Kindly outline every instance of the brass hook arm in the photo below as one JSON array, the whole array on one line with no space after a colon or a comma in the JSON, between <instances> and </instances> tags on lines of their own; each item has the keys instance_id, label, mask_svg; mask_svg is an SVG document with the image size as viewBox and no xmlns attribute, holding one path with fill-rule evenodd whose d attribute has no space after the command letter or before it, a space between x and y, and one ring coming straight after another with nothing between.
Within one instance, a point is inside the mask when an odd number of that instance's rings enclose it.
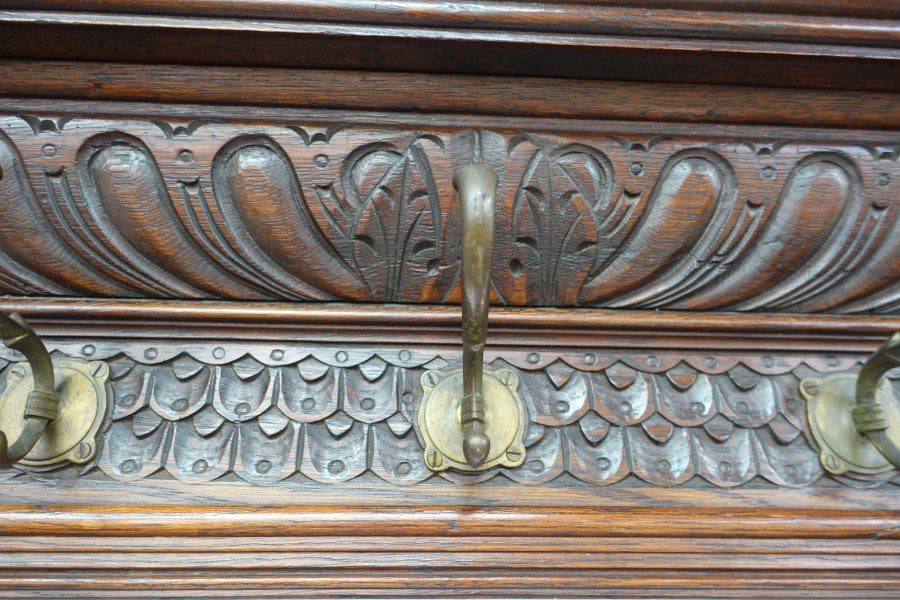
<instances>
[{"instance_id":1,"label":"brass hook arm","mask_svg":"<svg viewBox=\"0 0 900 600\"><path fill-rule=\"evenodd\" d=\"M895 467L900 468L900 441L889 432L889 423L882 405L875 397L879 383L887 372L900 365L900 331L891 336L862 367L856 383L856 406L853 410L854 423L858 432L867 436L880 453Z\"/></svg>"},{"instance_id":2,"label":"brass hook arm","mask_svg":"<svg viewBox=\"0 0 900 600\"><path fill-rule=\"evenodd\" d=\"M464 431L463 450L467 463L476 468L484 462L490 450L490 440L485 433L485 407L483 393L483 355L486 339L494 223L494 202L498 180L496 173L488 166L481 164L471 164L461 168L455 173L453 182L462 202L462 309L463 331L463 398L459 417Z\"/></svg>"},{"instance_id":3,"label":"brass hook arm","mask_svg":"<svg viewBox=\"0 0 900 600\"><path fill-rule=\"evenodd\" d=\"M22 353L31 366L34 380L33 389L29 395L24 414L25 425L19 437L10 445L5 434L0 431L0 466L7 466L20 460L33 448L49 423L58 418L60 402L55 390L55 378L51 358L42 341L21 316L15 313L9 316L0 312L0 337L6 346Z\"/></svg>"}]
</instances>

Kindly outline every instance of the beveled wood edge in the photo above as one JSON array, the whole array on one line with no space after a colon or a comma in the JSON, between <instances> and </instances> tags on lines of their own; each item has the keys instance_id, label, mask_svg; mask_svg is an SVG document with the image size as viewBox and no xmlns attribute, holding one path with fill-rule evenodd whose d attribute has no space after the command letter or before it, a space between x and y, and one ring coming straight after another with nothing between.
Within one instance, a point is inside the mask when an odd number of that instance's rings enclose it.
<instances>
[{"instance_id":1,"label":"beveled wood edge","mask_svg":"<svg viewBox=\"0 0 900 600\"><path fill-rule=\"evenodd\" d=\"M285 108L281 107L222 104L170 104L132 101L78 100L0 96L0 107L12 114L51 116L62 115L82 118L139 120L162 119L174 122L214 119L218 122L251 122L255 124L292 124L300 121L325 127L338 123L354 126L384 127L389 126L437 129L450 128L484 129L484 117L476 114L455 113L383 112L361 110ZM550 134L570 133L616 135L658 135L692 137L716 141L739 139L766 141L776 138L812 144L826 142L844 141L855 144L893 145L897 138L893 130L759 125L734 125L698 122L693 123L516 116L491 115L490 131L517 133L525 130Z\"/></svg>"},{"instance_id":2,"label":"beveled wood edge","mask_svg":"<svg viewBox=\"0 0 900 600\"><path fill-rule=\"evenodd\" d=\"M748 508L706 509L634 506L630 507L528 507L447 505L443 506L231 506L90 506L69 504L49 508L42 505L0 505L0 536L77 535L130 537L153 536L193 537L216 536L421 536L606 537L739 538L762 539L778 538L900 540L900 510L853 510Z\"/></svg>"},{"instance_id":3,"label":"beveled wood edge","mask_svg":"<svg viewBox=\"0 0 900 600\"><path fill-rule=\"evenodd\" d=\"M622 5L615 6L553 3L537 5L477 1L464 3L394 1L388 10L374 2L327 3L295 0L288 6L261 9L260 3L231 4L229 9L189 2L184 7L110 4L95 2L73 7L70 3L46 1L38 3L5 2L7 10L0 15L3 21L26 23L187 29L255 31L282 34L286 32L403 37L429 37L438 42L451 36L478 41L512 41L594 46L605 36L617 36L616 44L650 48L670 48L676 39L695 40L692 45L709 49L722 39L748 44L745 51L778 52L773 44L810 44L891 48L897 40L896 15L882 14L873 19L855 15L824 16L813 14L798 15L718 10L712 19L707 9ZM845 55L866 54L865 49L851 49L832 51ZM814 52L829 54L827 46Z\"/></svg>"},{"instance_id":4,"label":"beveled wood edge","mask_svg":"<svg viewBox=\"0 0 900 600\"><path fill-rule=\"evenodd\" d=\"M0 96L80 100L249 105L319 109L438 113L589 120L596 119L678 123L762 125L872 129L900 129L897 94L885 92L752 87L753 101L747 102L749 88L732 85L585 80L541 77L515 77L313 69L172 65L36 60L5 60L0 63Z\"/></svg>"},{"instance_id":5,"label":"beveled wood edge","mask_svg":"<svg viewBox=\"0 0 900 600\"><path fill-rule=\"evenodd\" d=\"M414 23L420 25L472 26L473 20L483 27L510 29L532 28L570 31L586 27L598 27L597 21L602 12L625 8L649 10L666 9L663 13L675 15L697 11L736 11L773 17L780 15L862 17L889 19L898 17L898 11L885 3L872 0L827 0L811 4L802 0L755 0L751 1L723 0L695 0L675 2L663 0L641 0L633 2L618 0L557 0L537 6L519 2L496 3L483 0L474 0L461 4L436 0L427 2L406 0L395 0L389 3L377 0L358 0L351 2L324 2L320 0L283 0L279 2L260 2L256 0L229 0L214 2L203 0L183 0L163 4L156 0L132 0L126 4L116 0L3 0L0 4L3 8L129 14L162 14L207 17L298 19L326 20L380 24Z\"/></svg>"},{"instance_id":6,"label":"beveled wood edge","mask_svg":"<svg viewBox=\"0 0 900 600\"><path fill-rule=\"evenodd\" d=\"M0 297L0 312L18 312L31 321L38 332L52 337L123 338L204 338L246 340L337 341L371 343L409 343L411 334L418 344L458 344L461 328L460 310L457 306L344 304L162 300L124 300L15 297ZM900 317L816 314L748 313L736 314L709 312L492 307L489 318L489 339L492 346L548 346L557 346L694 348L838 352L870 352L900 327Z\"/></svg>"}]
</instances>

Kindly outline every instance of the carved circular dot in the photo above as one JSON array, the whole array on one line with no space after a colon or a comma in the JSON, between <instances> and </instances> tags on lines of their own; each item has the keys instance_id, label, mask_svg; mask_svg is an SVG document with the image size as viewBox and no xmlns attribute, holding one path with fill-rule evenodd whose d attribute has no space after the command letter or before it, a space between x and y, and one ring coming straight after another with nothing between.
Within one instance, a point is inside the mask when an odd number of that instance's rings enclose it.
<instances>
[{"instance_id":1,"label":"carved circular dot","mask_svg":"<svg viewBox=\"0 0 900 600\"><path fill-rule=\"evenodd\" d=\"M825 357L826 363L827 365L831 367L835 367L839 365L840 363L839 359L834 355L828 355Z\"/></svg>"},{"instance_id":2,"label":"carved circular dot","mask_svg":"<svg viewBox=\"0 0 900 600\"><path fill-rule=\"evenodd\" d=\"M339 351L335 354L335 358L337 361L342 363L347 361L349 358L349 354L345 351Z\"/></svg>"},{"instance_id":3,"label":"carved circular dot","mask_svg":"<svg viewBox=\"0 0 900 600\"><path fill-rule=\"evenodd\" d=\"M256 462L255 467L256 472L260 474L265 474L269 472L272 467L272 463L268 460L263 459Z\"/></svg>"},{"instance_id":4,"label":"carved circular dot","mask_svg":"<svg viewBox=\"0 0 900 600\"><path fill-rule=\"evenodd\" d=\"M90 344L86 344L82 349L82 354L85 356L91 356L95 353L96 349L95 346L94 346Z\"/></svg>"},{"instance_id":5,"label":"carved circular dot","mask_svg":"<svg viewBox=\"0 0 900 600\"><path fill-rule=\"evenodd\" d=\"M875 175L876 183L879 187L885 187L889 185L891 181L891 176L887 173L882 172Z\"/></svg>"},{"instance_id":6,"label":"carved circular dot","mask_svg":"<svg viewBox=\"0 0 900 600\"><path fill-rule=\"evenodd\" d=\"M662 459L658 461L657 465L660 472L669 472L671 469L671 464L667 459Z\"/></svg>"},{"instance_id":7,"label":"carved circular dot","mask_svg":"<svg viewBox=\"0 0 900 600\"><path fill-rule=\"evenodd\" d=\"M46 157L54 157L57 153L57 149L55 145L51 144L46 144L41 148L42 154Z\"/></svg>"},{"instance_id":8,"label":"carved circular dot","mask_svg":"<svg viewBox=\"0 0 900 600\"><path fill-rule=\"evenodd\" d=\"M717 366L718 362L716 358L711 356L709 357L705 357L704 360L704 365L708 368L713 368Z\"/></svg>"},{"instance_id":9,"label":"carved circular dot","mask_svg":"<svg viewBox=\"0 0 900 600\"><path fill-rule=\"evenodd\" d=\"M398 356L400 360L405 362L410 360L411 358L411 352L408 350L403 349L399 352Z\"/></svg>"},{"instance_id":10,"label":"carved circular dot","mask_svg":"<svg viewBox=\"0 0 900 600\"><path fill-rule=\"evenodd\" d=\"M375 403L374 399L367 397L362 400L360 404L361 408L368 411L373 409L375 407Z\"/></svg>"},{"instance_id":11,"label":"carved circular dot","mask_svg":"<svg viewBox=\"0 0 900 600\"><path fill-rule=\"evenodd\" d=\"M793 479L798 477L799 473L799 469L793 464L790 464L785 467L785 472L789 477Z\"/></svg>"},{"instance_id":12,"label":"carved circular dot","mask_svg":"<svg viewBox=\"0 0 900 600\"><path fill-rule=\"evenodd\" d=\"M649 366L654 367L658 367L660 363L659 359L655 356L651 356L653 355L647 357L646 361Z\"/></svg>"},{"instance_id":13,"label":"carved circular dot","mask_svg":"<svg viewBox=\"0 0 900 600\"><path fill-rule=\"evenodd\" d=\"M746 199L746 202L750 205L755 207L762 206L765 202L764 198L756 196L751 196Z\"/></svg>"},{"instance_id":14,"label":"carved circular dot","mask_svg":"<svg viewBox=\"0 0 900 600\"><path fill-rule=\"evenodd\" d=\"M200 474L204 473L208 470L209 466L207 460L200 459L195 461L192 465L192 471L196 474Z\"/></svg>"},{"instance_id":15,"label":"carved circular dot","mask_svg":"<svg viewBox=\"0 0 900 600\"><path fill-rule=\"evenodd\" d=\"M407 475L411 472L412 468L411 464L407 462L402 462L397 465L396 470L396 474L403 476Z\"/></svg>"},{"instance_id":16,"label":"carved circular dot","mask_svg":"<svg viewBox=\"0 0 900 600\"><path fill-rule=\"evenodd\" d=\"M738 412L743 413L748 413L750 409L749 405L746 401L741 401L737 403L736 408Z\"/></svg>"},{"instance_id":17,"label":"carved circular dot","mask_svg":"<svg viewBox=\"0 0 900 600\"><path fill-rule=\"evenodd\" d=\"M194 155L191 151L187 149L183 149L178 153L177 158L178 161L185 164L192 163L194 159Z\"/></svg>"},{"instance_id":18,"label":"carved circular dot","mask_svg":"<svg viewBox=\"0 0 900 600\"><path fill-rule=\"evenodd\" d=\"M313 158L313 162L316 166L320 168L324 168L328 166L330 161L328 156L324 154L318 154Z\"/></svg>"},{"instance_id":19,"label":"carved circular dot","mask_svg":"<svg viewBox=\"0 0 900 600\"><path fill-rule=\"evenodd\" d=\"M339 460L333 460L328 463L327 469L330 473L335 475L339 474L344 471L345 467L343 462Z\"/></svg>"},{"instance_id":20,"label":"carved circular dot","mask_svg":"<svg viewBox=\"0 0 900 600\"><path fill-rule=\"evenodd\" d=\"M144 357L147 359L152 360L157 358L158 356L158 350L155 348L147 348L144 352Z\"/></svg>"},{"instance_id":21,"label":"carved circular dot","mask_svg":"<svg viewBox=\"0 0 900 600\"><path fill-rule=\"evenodd\" d=\"M402 395L402 399L403 403L408 404L410 404L414 402L414 396L412 393L408 392L404 392Z\"/></svg>"},{"instance_id":22,"label":"carved circular dot","mask_svg":"<svg viewBox=\"0 0 900 600\"><path fill-rule=\"evenodd\" d=\"M251 405L245 402L243 402L236 405L234 409L235 414L242 416L248 414L251 410Z\"/></svg>"},{"instance_id":23,"label":"carved circular dot","mask_svg":"<svg viewBox=\"0 0 900 600\"><path fill-rule=\"evenodd\" d=\"M629 172L634 176L641 176L644 172L644 167L642 163L638 162L633 162L629 168Z\"/></svg>"},{"instance_id":24,"label":"carved circular dot","mask_svg":"<svg viewBox=\"0 0 900 600\"><path fill-rule=\"evenodd\" d=\"M181 412L187 409L189 404L187 399L181 398L174 401L171 406L172 410L176 412Z\"/></svg>"},{"instance_id":25,"label":"carved circular dot","mask_svg":"<svg viewBox=\"0 0 900 600\"><path fill-rule=\"evenodd\" d=\"M537 364L540 360L540 355L537 353L532 352L527 355L527 361L532 364Z\"/></svg>"},{"instance_id":26,"label":"carved circular dot","mask_svg":"<svg viewBox=\"0 0 900 600\"><path fill-rule=\"evenodd\" d=\"M718 470L721 474L728 475L732 474L734 469L733 465L729 462L723 461L718 464Z\"/></svg>"},{"instance_id":27,"label":"carved circular dot","mask_svg":"<svg viewBox=\"0 0 900 600\"><path fill-rule=\"evenodd\" d=\"M134 473L138 471L139 467L138 463L135 460L129 459L122 462L119 467L120 472L126 474L130 474Z\"/></svg>"},{"instance_id":28,"label":"carved circular dot","mask_svg":"<svg viewBox=\"0 0 900 600\"><path fill-rule=\"evenodd\" d=\"M285 354L283 350L279 349L275 349L270 352L270 358L273 360L279 361L283 359Z\"/></svg>"},{"instance_id":29,"label":"carved circular dot","mask_svg":"<svg viewBox=\"0 0 900 600\"><path fill-rule=\"evenodd\" d=\"M593 354L585 354L583 358L584 363L588 365L593 365L596 363L597 359L595 355Z\"/></svg>"},{"instance_id":30,"label":"carved circular dot","mask_svg":"<svg viewBox=\"0 0 900 600\"><path fill-rule=\"evenodd\" d=\"M439 260L435 258L427 262L426 266L427 268L427 276L436 276L440 270L440 264Z\"/></svg>"},{"instance_id":31,"label":"carved circular dot","mask_svg":"<svg viewBox=\"0 0 900 600\"><path fill-rule=\"evenodd\" d=\"M627 415L631 415L633 409L632 404L626 401L620 402L619 408L621 412Z\"/></svg>"},{"instance_id":32,"label":"carved circular dot","mask_svg":"<svg viewBox=\"0 0 900 600\"><path fill-rule=\"evenodd\" d=\"M133 406L136 401L136 396L133 394L127 394L118 399L117 404L121 406L128 407Z\"/></svg>"},{"instance_id":33,"label":"carved circular dot","mask_svg":"<svg viewBox=\"0 0 900 600\"><path fill-rule=\"evenodd\" d=\"M760 177L766 180L771 180L775 178L775 174L776 172L774 167L770 166L764 166L760 171Z\"/></svg>"},{"instance_id":34,"label":"carved circular dot","mask_svg":"<svg viewBox=\"0 0 900 600\"><path fill-rule=\"evenodd\" d=\"M564 413L568 411L570 407L568 402L562 401L558 401L555 407L556 411L560 413Z\"/></svg>"},{"instance_id":35,"label":"carved circular dot","mask_svg":"<svg viewBox=\"0 0 900 600\"><path fill-rule=\"evenodd\" d=\"M691 410L693 413L698 415L703 413L705 408L703 404L699 402L693 402L691 405Z\"/></svg>"},{"instance_id":36,"label":"carved circular dot","mask_svg":"<svg viewBox=\"0 0 900 600\"><path fill-rule=\"evenodd\" d=\"M540 460L535 459L528 462L528 465L531 471L535 473L540 473L544 468L544 463Z\"/></svg>"},{"instance_id":37,"label":"carved circular dot","mask_svg":"<svg viewBox=\"0 0 900 600\"><path fill-rule=\"evenodd\" d=\"M220 347L216 347L212 352L212 356L216 359L220 359L224 358L226 353L224 348Z\"/></svg>"},{"instance_id":38,"label":"carved circular dot","mask_svg":"<svg viewBox=\"0 0 900 600\"><path fill-rule=\"evenodd\" d=\"M767 148L760 148L757 152L757 156L760 157L767 158L772 156L773 154L771 149Z\"/></svg>"},{"instance_id":39,"label":"carved circular dot","mask_svg":"<svg viewBox=\"0 0 900 600\"><path fill-rule=\"evenodd\" d=\"M523 266L521 262L517 259L512 259L509 264L509 271L511 275L515 278L521 277L523 270Z\"/></svg>"},{"instance_id":40,"label":"carved circular dot","mask_svg":"<svg viewBox=\"0 0 900 600\"><path fill-rule=\"evenodd\" d=\"M316 407L316 403L315 399L311 397L308 397L303 399L301 403L301 407L306 411L312 411Z\"/></svg>"},{"instance_id":41,"label":"carved circular dot","mask_svg":"<svg viewBox=\"0 0 900 600\"><path fill-rule=\"evenodd\" d=\"M602 457L597 460L596 465L597 463L597 468L601 471L606 471L610 469L612 464L608 458Z\"/></svg>"},{"instance_id":42,"label":"carved circular dot","mask_svg":"<svg viewBox=\"0 0 900 600\"><path fill-rule=\"evenodd\" d=\"M774 359L770 356L766 356L762 357L761 361L764 367L771 368L774 364Z\"/></svg>"}]
</instances>

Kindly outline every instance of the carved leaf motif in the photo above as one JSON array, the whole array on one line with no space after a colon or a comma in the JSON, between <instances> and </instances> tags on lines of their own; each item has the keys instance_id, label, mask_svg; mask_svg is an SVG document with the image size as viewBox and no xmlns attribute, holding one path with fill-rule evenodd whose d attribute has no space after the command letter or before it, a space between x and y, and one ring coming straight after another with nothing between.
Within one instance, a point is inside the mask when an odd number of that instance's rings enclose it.
<instances>
[{"instance_id":1,"label":"carved leaf motif","mask_svg":"<svg viewBox=\"0 0 900 600\"><path fill-rule=\"evenodd\" d=\"M579 144L572 144L556 148L537 146L526 167L515 196L512 218L514 253L509 268L513 277L525 276L529 299L540 305L571 305L576 303L581 283L591 273L597 253L598 233L598 213L608 205L612 189L612 171L605 156L595 149Z\"/></svg>"},{"instance_id":2,"label":"carved leaf motif","mask_svg":"<svg viewBox=\"0 0 900 600\"><path fill-rule=\"evenodd\" d=\"M441 144L435 137L416 138L404 151L389 143L375 143L364 146L349 156L341 176L348 205L356 211L351 231L354 264L368 287L370 296L383 298L387 301L419 301L424 289L430 287L429 277L439 274L441 214L437 190L429 161L422 144L427 140Z\"/></svg>"}]
</instances>

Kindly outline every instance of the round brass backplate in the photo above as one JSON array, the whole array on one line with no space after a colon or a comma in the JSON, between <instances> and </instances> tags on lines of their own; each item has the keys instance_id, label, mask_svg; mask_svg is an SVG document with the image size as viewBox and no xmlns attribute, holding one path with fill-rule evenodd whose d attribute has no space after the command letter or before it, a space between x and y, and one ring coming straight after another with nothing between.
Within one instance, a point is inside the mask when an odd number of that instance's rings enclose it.
<instances>
[{"instance_id":1,"label":"round brass backplate","mask_svg":"<svg viewBox=\"0 0 900 600\"><path fill-rule=\"evenodd\" d=\"M421 379L424 396L418 415L419 429L425 445L425 460L428 467L435 471L450 469L469 472L486 470L497 466L514 467L521 465L525 458L524 437L526 418L525 406L517 392L518 378L512 370L483 371L483 393L486 411L485 433L490 439L490 451L483 464L473 468L467 463L463 451L463 429L460 422L460 408L463 395L463 369L442 371L434 370L424 372Z\"/></svg>"},{"instance_id":2,"label":"round brass backplate","mask_svg":"<svg viewBox=\"0 0 900 600\"><path fill-rule=\"evenodd\" d=\"M806 378L801 381L800 389L807 402L807 410L811 431L821 450L820 459L823 466L828 472L837 475L849 472L863 474L875 474L887 471L893 468L887 460L868 439L857 431L853 419L853 409L856 405L856 374L841 373L819 378ZM900 415L896 403L892 400L883 402L885 413L896 422L900 422ZM889 381L883 380L878 389L878 396L890 395Z\"/></svg>"},{"instance_id":3,"label":"round brass backplate","mask_svg":"<svg viewBox=\"0 0 900 600\"><path fill-rule=\"evenodd\" d=\"M67 462L82 464L90 460L96 452L96 438L106 413L107 405L106 383L109 376L109 367L104 362L96 361L91 362L65 357L54 357L52 361L55 375L56 390L61 402L59 417L47 426L43 434L32 449L17 465L37 470L49 469ZM0 399L0 428L10 440L15 440L21 433L25 423L23 416L29 394L33 388L33 377L30 365L26 362L11 364L6 373L6 384Z\"/></svg>"}]
</instances>

